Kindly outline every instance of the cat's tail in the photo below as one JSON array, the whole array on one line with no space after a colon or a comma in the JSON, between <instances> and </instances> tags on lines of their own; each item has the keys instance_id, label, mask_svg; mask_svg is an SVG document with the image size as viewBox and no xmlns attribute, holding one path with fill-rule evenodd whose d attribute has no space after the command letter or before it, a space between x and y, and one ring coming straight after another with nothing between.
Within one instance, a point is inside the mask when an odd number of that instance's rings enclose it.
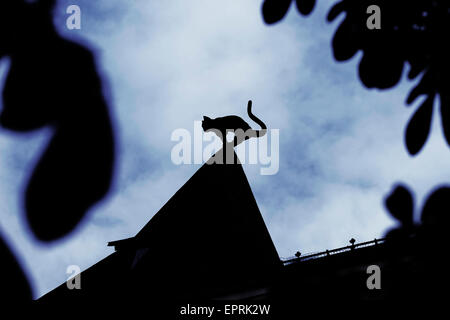
<instances>
[{"instance_id":1,"label":"cat's tail","mask_svg":"<svg viewBox=\"0 0 450 320\"><path fill-rule=\"evenodd\" d=\"M262 121L252 113L251 109L252 107L252 102L250 99L248 102L248 106L247 111L250 118L252 120L256 123L261 127L261 130L251 130L254 131L254 136L257 137L261 137L265 135L267 131L267 128L264 122Z\"/></svg>"}]
</instances>

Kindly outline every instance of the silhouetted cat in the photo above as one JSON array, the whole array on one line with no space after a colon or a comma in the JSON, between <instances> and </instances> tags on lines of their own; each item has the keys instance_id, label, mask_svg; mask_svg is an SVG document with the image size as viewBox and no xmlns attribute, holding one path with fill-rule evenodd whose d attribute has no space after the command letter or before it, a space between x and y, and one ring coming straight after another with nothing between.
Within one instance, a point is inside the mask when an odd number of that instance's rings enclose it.
<instances>
[{"instance_id":1,"label":"silhouetted cat","mask_svg":"<svg viewBox=\"0 0 450 320\"><path fill-rule=\"evenodd\" d=\"M252 102L253 101L249 100L247 110L249 117L262 128L259 130L252 129L247 122L240 117L235 115L220 117L214 119L204 116L204 120L202 122L202 127L205 132L212 131L217 134L224 144L225 144L227 133L231 132L235 134L233 141L233 147L238 145L247 139L255 137L256 138L264 136L266 134L267 128L265 124L251 112Z\"/></svg>"}]
</instances>

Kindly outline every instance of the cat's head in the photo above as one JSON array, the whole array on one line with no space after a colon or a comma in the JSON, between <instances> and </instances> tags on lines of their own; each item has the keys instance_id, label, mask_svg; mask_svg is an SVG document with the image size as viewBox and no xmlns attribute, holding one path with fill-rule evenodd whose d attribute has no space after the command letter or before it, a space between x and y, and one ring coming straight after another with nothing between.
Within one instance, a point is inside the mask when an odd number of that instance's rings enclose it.
<instances>
[{"instance_id":1,"label":"cat's head","mask_svg":"<svg viewBox=\"0 0 450 320\"><path fill-rule=\"evenodd\" d=\"M203 116L202 127L205 132L206 132L211 129L213 128L212 123L212 119L206 116Z\"/></svg>"}]
</instances>

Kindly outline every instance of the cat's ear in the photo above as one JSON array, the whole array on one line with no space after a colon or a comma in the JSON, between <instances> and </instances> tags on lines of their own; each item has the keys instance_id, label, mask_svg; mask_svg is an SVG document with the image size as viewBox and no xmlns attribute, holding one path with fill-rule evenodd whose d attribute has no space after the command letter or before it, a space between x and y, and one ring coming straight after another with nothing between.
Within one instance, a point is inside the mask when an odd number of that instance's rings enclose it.
<instances>
[{"instance_id":1,"label":"cat's ear","mask_svg":"<svg viewBox=\"0 0 450 320\"><path fill-rule=\"evenodd\" d=\"M203 119L206 120L210 120L212 119L206 116L203 116Z\"/></svg>"}]
</instances>

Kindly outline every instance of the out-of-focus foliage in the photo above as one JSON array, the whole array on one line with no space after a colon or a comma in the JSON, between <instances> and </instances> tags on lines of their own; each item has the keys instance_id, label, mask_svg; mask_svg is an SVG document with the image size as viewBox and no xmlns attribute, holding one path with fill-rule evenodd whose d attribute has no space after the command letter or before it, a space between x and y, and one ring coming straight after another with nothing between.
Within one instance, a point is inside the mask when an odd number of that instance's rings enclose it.
<instances>
[{"instance_id":1,"label":"out-of-focus foliage","mask_svg":"<svg viewBox=\"0 0 450 320\"><path fill-rule=\"evenodd\" d=\"M450 222L450 187L444 185L433 190L427 198L421 212L420 216L421 226L423 230L429 233L433 233L434 237L446 238L447 234L447 229ZM402 234L410 234L415 228L413 218L414 207L413 196L409 188L402 184L397 184L392 191L385 199L385 204L386 208L393 218L399 222L400 227L392 230L387 235L396 236Z\"/></svg>"},{"instance_id":2,"label":"out-of-focus foliage","mask_svg":"<svg viewBox=\"0 0 450 320\"><path fill-rule=\"evenodd\" d=\"M450 50L447 41L450 30L450 0L432 0L428 1L418 0L342 0L332 6L327 16L328 21L333 21L342 14L346 15L335 32L332 42L334 56L337 61L350 60L360 49L363 54L359 66L359 76L363 84L369 88L388 89L398 84L406 63L409 67L408 79L420 79L407 97L406 104L412 104L420 95L426 97L409 121L405 135L405 143L410 154L415 155L422 149L428 137L432 119L433 104L436 97L440 96L440 108L443 130L446 141L450 146L450 95L449 91L450 59ZM268 24L282 20L289 8L291 1L265 0L263 6L263 17ZM367 21L371 14L367 10L370 5L378 5L381 13L381 29L371 29L367 28ZM302 14L309 14L314 6L315 1L297 0L297 6Z\"/></svg>"},{"instance_id":3,"label":"out-of-focus foliage","mask_svg":"<svg viewBox=\"0 0 450 320\"><path fill-rule=\"evenodd\" d=\"M0 114L0 124L3 128L16 132L26 132L47 126L53 128L53 135L46 149L34 169L25 191L24 198L27 220L35 236L42 241L52 241L66 235L74 229L93 205L103 198L109 189L112 176L114 157L114 145L112 127L107 104L103 96L101 80L97 72L93 55L90 50L81 45L65 39L58 35L52 22L52 8L55 0L42 0L29 3L17 0L3 0L0 5L0 57L9 56L11 63L2 91L3 107Z\"/></svg>"},{"instance_id":4,"label":"out-of-focus foliage","mask_svg":"<svg viewBox=\"0 0 450 320\"><path fill-rule=\"evenodd\" d=\"M63 38L57 33L52 21L52 11L56 0L39 0L31 2L20 0L0 0L0 58L6 57L10 58L10 65L2 91L3 107L0 114L0 127L16 132L27 132L44 127L52 127L53 135L32 173L23 196L27 221L34 236L43 241L52 241L67 235L78 226L90 208L104 197L109 190L112 177L114 161L114 143L113 130L109 114L109 109L103 96L101 79L97 72L94 57L88 48ZM15 256L0 236L0 273L7 277L5 292L0 301L1 306L16 302L20 303L31 299L31 290Z\"/></svg>"}]
</instances>

